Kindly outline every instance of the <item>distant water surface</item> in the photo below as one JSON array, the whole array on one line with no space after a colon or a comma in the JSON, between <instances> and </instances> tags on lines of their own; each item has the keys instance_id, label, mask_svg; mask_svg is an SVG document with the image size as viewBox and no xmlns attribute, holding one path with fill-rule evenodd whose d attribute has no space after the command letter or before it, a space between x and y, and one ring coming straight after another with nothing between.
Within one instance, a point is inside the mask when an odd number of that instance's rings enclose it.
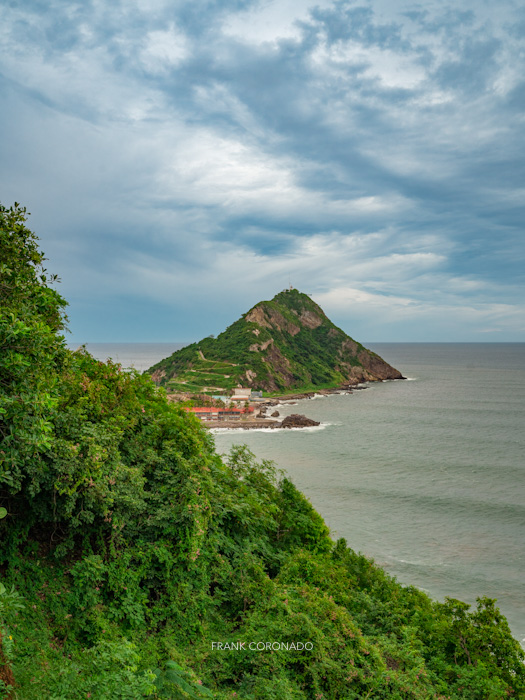
<instances>
[{"instance_id":1,"label":"distant water surface","mask_svg":"<svg viewBox=\"0 0 525 700\"><path fill-rule=\"evenodd\" d=\"M133 368L141 372L148 369L159 361L171 355L174 351L183 347L188 343L85 343L87 350L96 358L105 362L109 358L116 362L120 363L124 368ZM78 345L70 344L71 349L76 349Z\"/></svg>"},{"instance_id":2,"label":"distant water surface","mask_svg":"<svg viewBox=\"0 0 525 700\"><path fill-rule=\"evenodd\" d=\"M299 405L280 408L282 416L297 411L323 422L322 429L299 431L228 431L215 434L218 452L227 452L233 443L246 443L259 458L272 459L285 470L323 516L335 537L344 536L352 548L369 555L403 583L416 585L437 599L452 596L474 604L476 596L497 597L499 607L507 617L515 637L525 641L525 344L371 344L373 349L411 380L373 384L349 396L340 395L301 401ZM108 357L142 371L185 344L129 344L88 344L88 349L102 361Z\"/></svg>"}]
</instances>

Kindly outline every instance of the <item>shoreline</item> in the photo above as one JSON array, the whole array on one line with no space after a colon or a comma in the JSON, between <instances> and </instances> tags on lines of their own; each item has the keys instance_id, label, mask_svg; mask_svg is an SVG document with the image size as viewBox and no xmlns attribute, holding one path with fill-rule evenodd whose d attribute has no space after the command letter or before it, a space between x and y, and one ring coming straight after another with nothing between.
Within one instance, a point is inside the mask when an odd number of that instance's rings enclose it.
<instances>
[{"instance_id":1,"label":"shoreline","mask_svg":"<svg viewBox=\"0 0 525 700\"><path fill-rule=\"evenodd\" d=\"M258 419L223 420L218 420L202 421L203 426L209 429L215 429L219 428L230 429L241 429L245 430L267 428L276 428L280 427L280 421L273 419Z\"/></svg>"},{"instance_id":2,"label":"shoreline","mask_svg":"<svg viewBox=\"0 0 525 700\"><path fill-rule=\"evenodd\" d=\"M297 416L298 420L292 425L282 426L283 421L276 418L259 416L252 418L242 418L238 420L224 420L202 421L203 426L208 429L240 429L244 430L271 429L302 429L320 426L320 423L312 420L301 414ZM287 405L292 405L296 402L321 396L351 394L356 390L363 390L367 388L366 386L357 386L341 386L329 389L322 389L315 391L282 395L274 397L270 397L259 405L262 410L282 405L285 401Z\"/></svg>"},{"instance_id":3,"label":"shoreline","mask_svg":"<svg viewBox=\"0 0 525 700\"><path fill-rule=\"evenodd\" d=\"M244 417L236 420L201 420L203 427L210 429L231 429L254 430L267 428L272 429L302 429L319 426L319 422L313 420L302 414L291 414L298 419L294 424L282 425L283 421L270 416L267 418L260 414L253 418ZM289 405L303 400L332 395L350 395L357 391L365 390L372 381L379 382L384 382L406 380L405 376L397 379L369 380L355 384L344 384L337 387L327 388L305 392L272 396L257 404L264 412L268 408L276 407L285 403Z\"/></svg>"}]
</instances>

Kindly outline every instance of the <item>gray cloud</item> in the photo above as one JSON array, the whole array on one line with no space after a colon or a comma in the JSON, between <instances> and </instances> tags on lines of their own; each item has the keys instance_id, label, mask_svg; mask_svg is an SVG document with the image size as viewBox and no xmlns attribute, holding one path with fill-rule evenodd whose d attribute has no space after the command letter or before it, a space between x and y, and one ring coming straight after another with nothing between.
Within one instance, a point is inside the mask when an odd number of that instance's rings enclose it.
<instances>
[{"instance_id":1,"label":"gray cloud","mask_svg":"<svg viewBox=\"0 0 525 700\"><path fill-rule=\"evenodd\" d=\"M449 339L523 339L523 139L523 35L514 30L525 18L509 1L493 6L465 1L460 9L430 0L393 9L390 2L305 1L176 3L136 2L28 3L1 8L0 67L4 101L0 122L5 137L2 200L28 203L36 229L71 301L71 327L79 340L187 339L219 330L259 298L269 298L289 281L315 294L355 336L375 339L431 339L439 330ZM147 329L137 325L133 309L149 308ZM156 319L166 335L154 333ZM173 332L164 319L174 318Z\"/></svg>"}]
</instances>

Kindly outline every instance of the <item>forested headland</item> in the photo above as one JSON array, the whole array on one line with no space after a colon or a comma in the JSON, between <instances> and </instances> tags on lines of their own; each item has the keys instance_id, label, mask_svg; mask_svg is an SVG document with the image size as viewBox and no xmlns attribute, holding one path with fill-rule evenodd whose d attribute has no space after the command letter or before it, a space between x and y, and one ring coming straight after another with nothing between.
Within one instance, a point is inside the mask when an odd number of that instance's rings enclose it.
<instances>
[{"instance_id":1,"label":"forested headland","mask_svg":"<svg viewBox=\"0 0 525 700\"><path fill-rule=\"evenodd\" d=\"M282 472L239 446L224 460L215 451L212 437L146 376L124 371L118 364L99 362L82 349L72 353L66 346L66 302L56 290L56 280L46 270L36 236L27 228L25 209L0 207L0 699L45 700L169 698L267 700L324 700L378 698L386 700L493 700L525 697L524 654L492 599L481 598L475 610L458 600L434 601L412 586L402 586L367 558L353 551L344 540L333 542L322 518Z\"/></svg>"},{"instance_id":2,"label":"forested headland","mask_svg":"<svg viewBox=\"0 0 525 700\"><path fill-rule=\"evenodd\" d=\"M305 392L354 386L361 382L403 378L401 373L336 326L308 295L291 288L278 293L271 301L261 301L216 337L210 336L176 351L170 356L160 361L148 370L155 382L173 392L208 394L227 392L240 385L270 393Z\"/></svg>"}]
</instances>

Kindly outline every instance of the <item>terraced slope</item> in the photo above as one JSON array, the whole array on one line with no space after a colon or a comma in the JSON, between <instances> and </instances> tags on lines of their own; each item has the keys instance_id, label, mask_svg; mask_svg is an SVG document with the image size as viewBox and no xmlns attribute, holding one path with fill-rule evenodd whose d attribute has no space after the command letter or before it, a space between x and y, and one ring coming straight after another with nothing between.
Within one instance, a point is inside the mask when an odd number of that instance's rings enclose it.
<instances>
[{"instance_id":1,"label":"terraced slope","mask_svg":"<svg viewBox=\"0 0 525 700\"><path fill-rule=\"evenodd\" d=\"M354 340L331 322L321 308L307 295L293 289L281 292L270 301L260 302L216 338L209 337L175 352L148 370L155 382L173 391L219 393L240 385L273 393L292 390L297 391L336 387L342 385L354 385L360 382L402 378L401 373L392 367L376 354Z\"/></svg>"}]
</instances>

